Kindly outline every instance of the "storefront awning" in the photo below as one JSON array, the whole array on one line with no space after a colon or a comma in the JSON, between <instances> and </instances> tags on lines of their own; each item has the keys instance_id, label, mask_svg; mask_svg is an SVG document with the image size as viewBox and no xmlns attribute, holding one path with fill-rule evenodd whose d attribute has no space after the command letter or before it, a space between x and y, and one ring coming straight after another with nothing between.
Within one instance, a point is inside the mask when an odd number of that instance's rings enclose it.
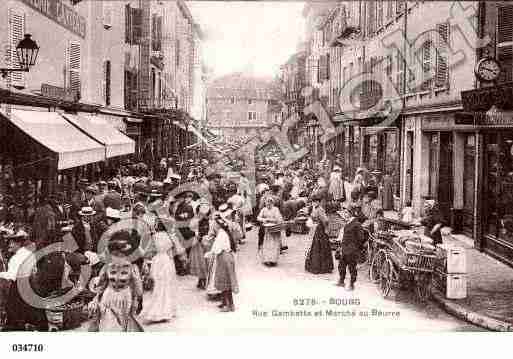
<instances>
[{"instance_id":1,"label":"storefront awning","mask_svg":"<svg viewBox=\"0 0 513 359\"><path fill-rule=\"evenodd\" d=\"M104 119L100 117L91 115L81 115L63 114L62 116L93 138L105 146L105 157L109 158L135 153L135 142L131 139L123 134L111 125Z\"/></svg>"},{"instance_id":2,"label":"storefront awning","mask_svg":"<svg viewBox=\"0 0 513 359\"><path fill-rule=\"evenodd\" d=\"M105 147L96 141L87 136L56 112L46 112L19 110L12 110L10 115L2 113L9 121L29 136L42 145L58 155L58 160L57 169L62 170L80 166L105 160Z\"/></svg>"}]
</instances>

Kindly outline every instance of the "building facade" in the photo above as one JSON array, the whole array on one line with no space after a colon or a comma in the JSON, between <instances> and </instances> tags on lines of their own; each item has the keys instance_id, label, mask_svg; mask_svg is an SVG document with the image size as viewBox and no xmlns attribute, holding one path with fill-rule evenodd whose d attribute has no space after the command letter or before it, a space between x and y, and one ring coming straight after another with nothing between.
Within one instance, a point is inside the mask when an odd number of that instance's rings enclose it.
<instances>
[{"instance_id":1,"label":"building facade","mask_svg":"<svg viewBox=\"0 0 513 359\"><path fill-rule=\"evenodd\" d=\"M0 61L0 68L14 68L18 66L15 50L17 44L27 32L38 43L40 50L36 64L27 72L12 72L0 81L2 111L8 116L10 110L56 111L104 122L131 138L136 143L132 155L137 160L154 163L164 157L175 155L183 160L186 155L184 148L197 141L196 116L201 116L201 108L193 113L193 102L204 103L205 89L198 71L202 64L201 51L195 50L201 46L201 30L192 17L185 3L181 1L153 1L131 0L124 1L62 0L49 1L21 0L0 2L0 14L9 20L0 24L0 45L4 53ZM117 163L115 158L108 161L92 161L74 177L95 172L95 168Z\"/></svg>"},{"instance_id":2,"label":"building facade","mask_svg":"<svg viewBox=\"0 0 513 359\"><path fill-rule=\"evenodd\" d=\"M273 105L278 97L273 79L257 78L240 73L235 73L215 79L208 85L207 94L207 128L216 135L223 137L225 141L243 141L257 135L262 131L269 129L269 123L272 119Z\"/></svg>"}]
</instances>

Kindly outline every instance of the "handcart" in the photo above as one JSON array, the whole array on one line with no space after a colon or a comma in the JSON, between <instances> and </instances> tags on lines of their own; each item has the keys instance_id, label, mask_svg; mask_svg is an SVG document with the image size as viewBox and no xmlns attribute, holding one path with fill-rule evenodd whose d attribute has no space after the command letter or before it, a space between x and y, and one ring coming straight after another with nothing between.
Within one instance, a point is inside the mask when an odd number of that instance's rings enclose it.
<instances>
[{"instance_id":1,"label":"handcart","mask_svg":"<svg viewBox=\"0 0 513 359\"><path fill-rule=\"evenodd\" d=\"M430 287L431 279L436 259L434 247L428 244L410 242L411 238L406 241L400 237L394 237L390 242L390 246L386 246L378 250L374 258L376 265L375 271L379 269L379 278L378 283L380 292L384 298L388 297L393 289L400 287L411 289L412 287L420 302L425 302L430 296ZM409 244L417 244L412 248Z\"/></svg>"}]
</instances>

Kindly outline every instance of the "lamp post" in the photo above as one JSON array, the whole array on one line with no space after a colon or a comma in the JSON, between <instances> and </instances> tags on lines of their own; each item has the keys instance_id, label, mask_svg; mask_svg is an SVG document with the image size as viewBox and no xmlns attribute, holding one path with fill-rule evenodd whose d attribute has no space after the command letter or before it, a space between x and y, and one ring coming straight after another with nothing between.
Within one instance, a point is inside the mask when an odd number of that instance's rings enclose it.
<instances>
[{"instance_id":1,"label":"lamp post","mask_svg":"<svg viewBox=\"0 0 513 359\"><path fill-rule=\"evenodd\" d=\"M20 41L16 47L16 52L20 68L0 68L1 73L3 78L6 78L9 73L14 72L29 72L31 66L34 66L39 52L39 47L35 41L31 39L31 34L25 34L23 39Z\"/></svg>"}]
</instances>

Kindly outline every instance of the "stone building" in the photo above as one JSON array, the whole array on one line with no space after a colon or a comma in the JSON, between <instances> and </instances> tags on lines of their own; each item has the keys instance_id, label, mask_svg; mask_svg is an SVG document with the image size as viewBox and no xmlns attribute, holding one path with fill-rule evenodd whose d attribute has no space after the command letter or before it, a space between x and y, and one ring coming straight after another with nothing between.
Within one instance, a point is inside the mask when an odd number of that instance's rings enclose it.
<instances>
[{"instance_id":1,"label":"stone building","mask_svg":"<svg viewBox=\"0 0 513 359\"><path fill-rule=\"evenodd\" d=\"M207 93L207 126L209 130L228 141L242 140L252 137L269 128L269 123L273 116L273 105L279 97L273 79L258 78L239 73L234 73L214 79L208 86Z\"/></svg>"}]
</instances>

